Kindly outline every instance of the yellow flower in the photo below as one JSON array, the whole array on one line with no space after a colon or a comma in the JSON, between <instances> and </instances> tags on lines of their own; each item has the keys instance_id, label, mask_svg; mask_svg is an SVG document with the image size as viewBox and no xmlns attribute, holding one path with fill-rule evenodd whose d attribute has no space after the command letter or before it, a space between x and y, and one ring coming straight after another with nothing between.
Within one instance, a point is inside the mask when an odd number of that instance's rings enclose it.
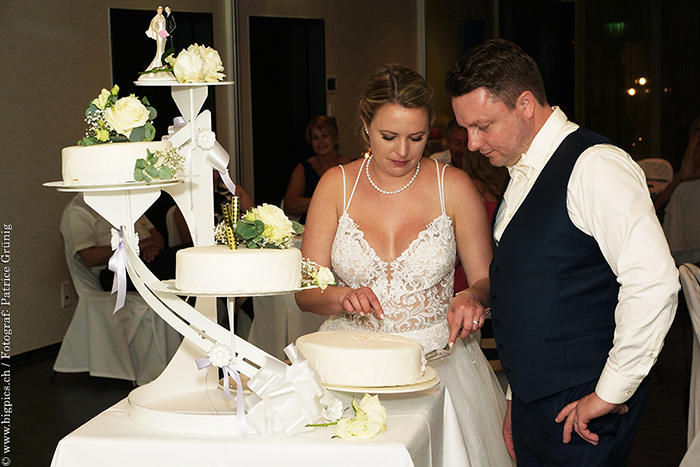
<instances>
[{"instance_id":1,"label":"yellow flower","mask_svg":"<svg viewBox=\"0 0 700 467\"><path fill-rule=\"evenodd\" d=\"M95 136L98 140L102 142L106 142L109 138L109 131L105 129L99 129L95 131Z\"/></svg>"},{"instance_id":2,"label":"yellow flower","mask_svg":"<svg viewBox=\"0 0 700 467\"><path fill-rule=\"evenodd\" d=\"M112 89L111 92L112 95L117 96L120 88L119 87L119 86L115 84Z\"/></svg>"},{"instance_id":3,"label":"yellow flower","mask_svg":"<svg viewBox=\"0 0 700 467\"><path fill-rule=\"evenodd\" d=\"M103 88L98 97L91 102L99 109L102 110L104 109L111 94L108 90Z\"/></svg>"}]
</instances>

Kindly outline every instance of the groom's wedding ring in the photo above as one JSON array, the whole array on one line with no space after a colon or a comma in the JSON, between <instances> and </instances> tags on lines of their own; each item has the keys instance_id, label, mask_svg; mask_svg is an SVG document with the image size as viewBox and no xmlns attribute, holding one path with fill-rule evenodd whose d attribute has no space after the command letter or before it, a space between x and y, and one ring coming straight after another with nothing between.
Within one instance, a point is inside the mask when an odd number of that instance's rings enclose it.
<instances>
[{"instance_id":1,"label":"groom's wedding ring","mask_svg":"<svg viewBox=\"0 0 700 467\"><path fill-rule=\"evenodd\" d=\"M480 321L478 320L474 320L473 323L474 324L478 325L479 323L480 325Z\"/></svg>"}]
</instances>

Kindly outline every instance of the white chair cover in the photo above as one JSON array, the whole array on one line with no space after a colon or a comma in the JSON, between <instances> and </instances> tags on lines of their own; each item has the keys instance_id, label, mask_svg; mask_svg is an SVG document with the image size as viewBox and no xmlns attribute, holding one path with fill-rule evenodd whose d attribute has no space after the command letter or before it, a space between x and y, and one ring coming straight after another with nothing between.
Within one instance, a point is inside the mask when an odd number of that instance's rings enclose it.
<instances>
[{"instance_id":1,"label":"white chair cover","mask_svg":"<svg viewBox=\"0 0 700 467\"><path fill-rule=\"evenodd\" d=\"M645 174L650 192L654 195L659 195L673 178L673 168L669 161L659 158L648 158L638 161L638 163L643 170Z\"/></svg>"},{"instance_id":2,"label":"white chair cover","mask_svg":"<svg viewBox=\"0 0 700 467\"><path fill-rule=\"evenodd\" d=\"M666 207L663 225L664 232L669 244L670 249L677 266L686 263L700 263L700 179L681 183L673 193Z\"/></svg>"},{"instance_id":3,"label":"white chair cover","mask_svg":"<svg viewBox=\"0 0 700 467\"><path fill-rule=\"evenodd\" d=\"M688 421L688 445L689 447L700 430L700 269L695 264L684 264L679 268L682 287L687 304L694 332L690 386L690 395Z\"/></svg>"},{"instance_id":4,"label":"white chair cover","mask_svg":"<svg viewBox=\"0 0 700 467\"><path fill-rule=\"evenodd\" d=\"M88 372L93 376L130 380L140 385L152 381L161 373L180 345L181 336L152 311L137 293L128 291L124 307L113 314L117 295L102 290L98 279L80 260L70 253L67 245L65 251L66 260L74 286L78 295L78 302L71 322L65 335L53 369L58 372Z\"/></svg>"},{"instance_id":5,"label":"white chair cover","mask_svg":"<svg viewBox=\"0 0 700 467\"><path fill-rule=\"evenodd\" d=\"M178 209L176 205L171 206L166 214L166 226L168 234L168 246L173 247L177 246L183 243L180 232L175 217L176 210Z\"/></svg>"}]
</instances>

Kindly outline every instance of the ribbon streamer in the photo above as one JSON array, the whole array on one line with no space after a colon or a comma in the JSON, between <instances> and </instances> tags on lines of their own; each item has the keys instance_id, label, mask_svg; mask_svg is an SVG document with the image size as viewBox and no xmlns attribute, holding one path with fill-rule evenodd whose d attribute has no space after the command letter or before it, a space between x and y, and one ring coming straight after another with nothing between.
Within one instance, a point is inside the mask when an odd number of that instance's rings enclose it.
<instances>
[{"instance_id":1,"label":"ribbon streamer","mask_svg":"<svg viewBox=\"0 0 700 467\"><path fill-rule=\"evenodd\" d=\"M266 437L271 435L281 424L281 429L287 436L292 436L305 428L307 424L316 424L323 418L323 406L320 399L326 393L309 362L298 351L294 345L290 344L284 350L292 363L291 367L279 361L266 359L262 367L251 379L248 383L249 387L262 399L248 411L248 422L257 432Z\"/></svg>"},{"instance_id":2,"label":"ribbon streamer","mask_svg":"<svg viewBox=\"0 0 700 467\"><path fill-rule=\"evenodd\" d=\"M230 159L228 152L222 147L218 141L215 141L213 147L208 152L205 158L205 162L218 171L225 185L232 195L236 195L236 186L230 177L228 171L228 166Z\"/></svg>"},{"instance_id":3,"label":"ribbon streamer","mask_svg":"<svg viewBox=\"0 0 700 467\"><path fill-rule=\"evenodd\" d=\"M229 364L220 368L223 370L224 381L223 386L227 398L236 403L237 420L240 432L245 439L248 433L248 426L246 422L246 419L244 403L243 386L238 372L230 362ZM196 359L197 368L201 370L212 366L211 362L208 357ZM237 389L236 398L233 398L230 393L229 384L229 377L232 377L236 383Z\"/></svg>"},{"instance_id":4,"label":"ribbon streamer","mask_svg":"<svg viewBox=\"0 0 700 467\"><path fill-rule=\"evenodd\" d=\"M117 298L114 311L115 313L124 306L126 297L127 282L126 261L124 246L123 230L112 229L112 249L114 252L110 258L108 264L108 269L114 273L113 283L112 287L111 294L117 293Z\"/></svg>"}]
</instances>

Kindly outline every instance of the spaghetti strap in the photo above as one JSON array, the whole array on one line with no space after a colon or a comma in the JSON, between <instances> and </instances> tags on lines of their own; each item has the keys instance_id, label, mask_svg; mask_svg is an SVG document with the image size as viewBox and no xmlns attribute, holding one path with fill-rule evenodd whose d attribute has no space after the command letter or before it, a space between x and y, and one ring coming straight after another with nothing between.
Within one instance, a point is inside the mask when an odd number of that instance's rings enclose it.
<instances>
[{"instance_id":1,"label":"spaghetti strap","mask_svg":"<svg viewBox=\"0 0 700 467\"><path fill-rule=\"evenodd\" d=\"M346 209L346 187L345 172L344 168L342 164L339 165L342 173L343 183L343 204L344 212Z\"/></svg>"},{"instance_id":2,"label":"spaghetti strap","mask_svg":"<svg viewBox=\"0 0 700 467\"><path fill-rule=\"evenodd\" d=\"M444 174L447 164L443 165L442 171L440 170L439 165L437 160L435 160L436 166L439 194L441 206L441 209L443 216L446 212L445 204L444 187Z\"/></svg>"},{"instance_id":3,"label":"spaghetti strap","mask_svg":"<svg viewBox=\"0 0 700 467\"><path fill-rule=\"evenodd\" d=\"M347 211L354 195L355 191L367 159L365 158L362 163L360 168L351 193L350 197L345 204L345 195L346 191L345 182L345 173L343 168L343 183L344 187L343 191L344 195L344 213L347 213ZM341 167L342 169L342 164Z\"/></svg>"}]
</instances>

